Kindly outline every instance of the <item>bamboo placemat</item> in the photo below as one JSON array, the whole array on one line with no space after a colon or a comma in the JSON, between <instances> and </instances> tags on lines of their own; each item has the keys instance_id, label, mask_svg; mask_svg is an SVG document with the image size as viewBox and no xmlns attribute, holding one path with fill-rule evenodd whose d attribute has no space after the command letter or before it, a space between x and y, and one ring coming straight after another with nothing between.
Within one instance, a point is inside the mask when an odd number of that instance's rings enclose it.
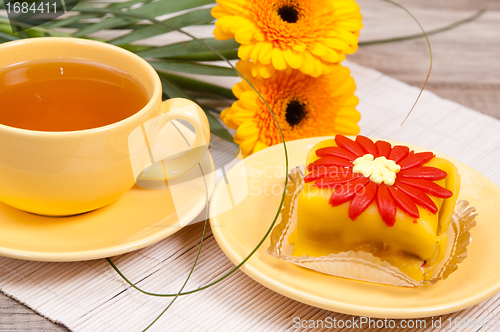
<instances>
[{"instance_id":1,"label":"bamboo placemat","mask_svg":"<svg viewBox=\"0 0 500 332\"><path fill-rule=\"evenodd\" d=\"M0 290L54 321L59 322L74 331L141 331L168 305L170 299L146 296L131 288L111 268L105 260L68 263L31 262L0 257ZM426 90L418 105L404 126L399 126L411 106L419 90L375 71L352 63L348 63L358 87L356 94L361 100L358 109L362 114L361 133L367 136L392 139L417 145L442 153L473 167L500 185L500 172L496 164L500 159L500 121L438 97ZM323 320L328 317L346 321L359 318L320 309L289 299L262 286L239 271L220 284L202 292L179 298L168 312L150 331L276 331L295 330L293 318L298 317L302 320ZM181 287L195 256L202 231L202 223L197 223L150 247L112 259L126 275L141 288L160 293L174 293ZM221 252L209 230L207 234L199 264L186 289L194 289L224 274L234 266ZM475 324L462 329L466 331L494 331L500 323L492 327L480 326L478 322L497 319L500 297L496 296L469 309L441 317L443 331L450 328L449 323L456 318L474 320ZM216 164L229 159L232 152L218 150L215 143L212 151ZM425 328L397 329L415 331L432 330L431 324L437 317L424 319Z\"/></svg>"}]
</instances>

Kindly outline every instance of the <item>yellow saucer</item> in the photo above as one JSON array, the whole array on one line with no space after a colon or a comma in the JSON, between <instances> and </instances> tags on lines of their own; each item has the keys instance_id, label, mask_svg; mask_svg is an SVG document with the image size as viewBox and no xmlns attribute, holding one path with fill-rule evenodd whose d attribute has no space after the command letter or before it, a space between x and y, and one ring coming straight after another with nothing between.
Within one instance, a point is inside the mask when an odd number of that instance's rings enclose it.
<instances>
[{"instance_id":1,"label":"yellow saucer","mask_svg":"<svg viewBox=\"0 0 500 332\"><path fill-rule=\"evenodd\" d=\"M500 291L500 237L500 188L481 174L466 165L445 157L455 163L461 174L461 192L458 200L466 200L477 209L477 226L471 230L472 242L468 247L468 257L449 278L436 284L416 288L398 287L359 281L327 275L276 259L265 253L270 244L269 237L247 263L242 266L242 271L263 285L290 298L324 309L353 315L383 318L413 318L440 315L467 308L487 299ZM265 234L277 212L281 198L286 173L283 146L277 145L250 156L227 172L227 181L232 188L248 188L248 194L240 204L224 213L227 206L231 206L226 194L226 184L222 181L217 186L212 196L210 211L212 230L219 245L233 263L238 264L251 252ZM305 163L307 152L318 142L331 137L320 137L287 142L290 169ZM415 150L430 150L408 145ZM241 177L245 170L249 177Z\"/></svg>"},{"instance_id":2,"label":"yellow saucer","mask_svg":"<svg viewBox=\"0 0 500 332\"><path fill-rule=\"evenodd\" d=\"M204 180L199 166L169 182L170 188L156 189L145 189L135 186L116 201L104 207L88 213L70 217L46 217L23 212L0 202L0 256L29 260L44 261L76 261L103 258L121 254L142 248L155 243L175 233L194 219L205 208L207 199ZM184 137L192 141L194 133L176 120L175 125L169 122L158 136L158 148L169 150L169 146L182 147L188 144ZM210 194L215 186L215 176L211 155L207 152L200 164L203 170L208 190ZM175 182L175 204L172 196L173 184ZM161 163L152 166L161 169Z\"/></svg>"}]
</instances>

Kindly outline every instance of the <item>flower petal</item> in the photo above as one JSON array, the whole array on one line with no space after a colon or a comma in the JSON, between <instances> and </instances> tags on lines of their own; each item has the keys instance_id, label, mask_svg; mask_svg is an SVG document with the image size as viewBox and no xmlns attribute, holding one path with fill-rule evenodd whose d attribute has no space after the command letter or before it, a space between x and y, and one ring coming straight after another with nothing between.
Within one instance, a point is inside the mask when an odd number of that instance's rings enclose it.
<instances>
[{"instance_id":1,"label":"flower petal","mask_svg":"<svg viewBox=\"0 0 500 332\"><path fill-rule=\"evenodd\" d=\"M232 89L233 94L238 98L246 91L243 84L242 83L238 83L234 85Z\"/></svg>"},{"instance_id":2,"label":"flower petal","mask_svg":"<svg viewBox=\"0 0 500 332\"><path fill-rule=\"evenodd\" d=\"M284 57L289 66L295 69L297 69L301 67L303 59L301 54L291 49L287 49L283 51Z\"/></svg>"},{"instance_id":3,"label":"flower petal","mask_svg":"<svg viewBox=\"0 0 500 332\"><path fill-rule=\"evenodd\" d=\"M301 52L301 53L306 51L307 47L305 43L296 43L292 45L292 47L295 51L300 52Z\"/></svg>"},{"instance_id":4,"label":"flower petal","mask_svg":"<svg viewBox=\"0 0 500 332\"><path fill-rule=\"evenodd\" d=\"M235 39L238 43L243 44L250 44L256 31L256 28L250 25L245 25L245 26L238 29L235 33ZM255 48L255 43L254 46Z\"/></svg>"},{"instance_id":5,"label":"flower petal","mask_svg":"<svg viewBox=\"0 0 500 332\"><path fill-rule=\"evenodd\" d=\"M447 189L442 187L433 181L421 179L405 178L401 178L399 181L404 184L406 184L415 188L419 189L424 192L440 198L449 198L453 196L453 193Z\"/></svg>"},{"instance_id":6,"label":"flower petal","mask_svg":"<svg viewBox=\"0 0 500 332\"><path fill-rule=\"evenodd\" d=\"M399 172L398 175L403 178L410 178L425 179L434 181L439 180L446 178L447 174L446 172L442 170L435 167L428 167L425 166L421 167L417 167L404 170Z\"/></svg>"},{"instance_id":7,"label":"flower petal","mask_svg":"<svg viewBox=\"0 0 500 332\"><path fill-rule=\"evenodd\" d=\"M379 185L377 196L377 205L381 216L386 225L390 227L394 226L395 220L396 208L394 200L390 194L386 185L383 183Z\"/></svg>"},{"instance_id":8,"label":"flower petal","mask_svg":"<svg viewBox=\"0 0 500 332\"><path fill-rule=\"evenodd\" d=\"M346 150L342 148L338 147L324 147L326 148L321 148L317 150L316 151L316 156L321 157L334 156L351 161L352 163L356 158L357 160L357 156Z\"/></svg>"},{"instance_id":9,"label":"flower petal","mask_svg":"<svg viewBox=\"0 0 500 332\"><path fill-rule=\"evenodd\" d=\"M326 56L328 51L328 47L323 44L318 42L310 42L308 46L308 50L314 55L315 55L319 57Z\"/></svg>"},{"instance_id":10,"label":"flower petal","mask_svg":"<svg viewBox=\"0 0 500 332\"><path fill-rule=\"evenodd\" d=\"M335 166L330 166L332 167L323 167L315 169L304 177L304 182L307 183L318 180L318 179L326 177L333 177L339 175L339 174L344 175L351 173L352 173L352 168L347 168Z\"/></svg>"},{"instance_id":11,"label":"flower petal","mask_svg":"<svg viewBox=\"0 0 500 332\"><path fill-rule=\"evenodd\" d=\"M217 26L216 26L213 32L214 36L215 39L220 40L228 40L234 38L234 34L233 33L229 33L222 30L221 27Z\"/></svg>"},{"instance_id":12,"label":"flower petal","mask_svg":"<svg viewBox=\"0 0 500 332\"><path fill-rule=\"evenodd\" d=\"M335 137L335 141L338 146L345 149L350 152L359 157L363 156L365 154L364 152L358 144L350 139L342 135L336 135Z\"/></svg>"},{"instance_id":13,"label":"flower petal","mask_svg":"<svg viewBox=\"0 0 500 332\"><path fill-rule=\"evenodd\" d=\"M360 135L358 135L355 140L365 153L370 154L371 154L375 157L378 153L377 149L375 145L372 140L364 136Z\"/></svg>"},{"instance_id":14,"label":"flower petal","mask_svg":"<svg viewBox=\"0 0 500 332\"><path fill-rule=\"evenodd\" d=\"M333 188L338 186L342 184L350 182L362 177L362 175L361 174L349 173L345 174L339 173L331 177L328 177L322 178L318 180L314 183L314 186L321 188Z\"/></svg>"},{"instance_id":15,"label":"flower petal","mask_svg":"<svg viewBox=\"0 0 500 332\"><path fill-rule=\"evenodd\" d=\"M378 156L382 156L388 158L389 155L391 151L391 144L385 141L378 140L375 144L377 148Z\"/></svg>"},{"instance_id":16,"label":"flower petal","mask_svg":"<svg viewBox=\"0 0 500 332\"><path fill-rule=\"evenodd\" d=\"M287 68L286 63L283 54L282 50L278 48L273 48L272 55L272 63L275 69L279 70L283 70Z\"/></svg>"},{"instance_id":17,"label":"flower petal","mask_svg":"<svg viewBox=\"0 0 500 332\"><path fill-rule=\"evenodd\" d=\"M258 137L258 135L254 135L254 136L247 137L247 138L242 141L244 142L239 143L239 146L241 150L243 157L246 157L252 153L257 141Z\"/></svg>"},{"instance_id":18,"label":"flower petal","mask_svg":"<svg viewBox=\"0 0 500 332\"><path fill-rule=\"evenodd\" d=\"M311 171L314 169L322 167L338 166L341 167L352 167L352 162L348 161L348 160L337 157L331 156L333 157L325 157L317 160L313 162L308 165L308 170Z\"/></svg>"},{"instance_id":19,"label":"flower petal","mask_svg":"<svg viewBox=\"0 0 500 332\"><path fill-rule=\"evenodd\" d=\"M355 135L359 133L360 129L356 122L348 119L337 119L335 122L335 131L338 133L349 135Z\"/></svg>"},{"instance_id":20,"label":"flower petal","mask_svg":"<svg viewBox=\"0 0 500 332\"><path fill-rule=\"evenodd\" d=\"M242 93L239 98L244 108L249 109L255 109L258 107L257 102L259 99L259 95L253 90L249 90Z\"/></svg>"},{"instance_id":21,"label":"flower petal","mask_svg":"<svg viewBox=\"0 0 500 332\"><path fill-rule=\"evenodd\" d=\"M407 170L405 169L421 166L426 163L428 162L436 156L431 152L422 152L420 153L416 153L412 155L407 156L406 158L397 163L401 166L401 170Z\"/></svg>"},{"instance_id":22,"label":"flower petal","mask_svg":"<svg viewBox=\"0 0 500 332\"><path fill-rule=\"evenodd\" d=\"M231 107L222 111L220 115L221 120L230 128L233 129L238 129L238 124L236 124L233 120L233 119L232 115L233 111Z\"/></svg>"},{"instance_id":23,"label":"flower petal","mask_svg":"<svg viewBox=\"0 0 500 332\"><path fill-rule=\"evenodd\" d=\"M218 19L228 15L231 15L231 13L227 11L221 6L216 6L211 9L211 14L214 18Z\"/></svg>"},{"instance_id":24,"label":"flower petal","mask_svg":"<svg viewBox=\"0 0 500 332\"><path fill-rule=\"evenodd\" d=\"M425 208L432 213L435 214L439 211L435 203L424 193L418 189L404 184L396 182L395 186L405 193L417 204Z\"/></svg>"},{"instance_id":25,"label":"flower petal","mask_svg":"<svg viewBox=\"0 0 500 332\"><path fill-rule=\"evenodd\" d=\"M259 66L258 71L259 75L263 78L267 79L271 77L275 71L276 71L272 65L261 65L263 66Z\"/></svg>"},{"instance_id":26,"label":"flower petal","mask_svg":"<svg viewBox=\"0 0 500 332\"><path fill-rule=\"evenodd\" d=\"M237 134L239 137L244 138L252 136L258 136L259 128L256 122L252 121L246 121L243 123L238 127Z\"/></svg>"},{"instance_id":27,"label":"flower petal","mask_svg":"<svg viewBox=\"0 0 500 332\"><path fill-rule=\"evenodd\" d=\"M217 0L216 2L224 8L224 9L233 14L238 14L242 12L244 10L242 9L245 5L245 1L243 0Z\"/></svg>"},{"instance_id":28,"label":"flower petal","mask_svg":"<svg viewBox=\"0 0 500 332\"><path fill-rule=\"evenodd\" d=\"M397 206L406 213L412 217L417 218L419 218L419 212L417 207L410 197L405 193L401 190L397 188L394 186L389 186L388 189Z\"/></svg>"},{"instance_id":29,"label":"flower petal","mask_svg":"<svg viewBox=\"0 0 500 332\"><path fill-rule=\"evenodd\" d=\"M250 54L250 58L253 63L257 63L259 55L264 43L260 42L259 42L255 44Z\"/></svg>"},{"instance_id":30,"label":"flower petal","mask_svg":"<svg viewBox=\"0 0 500 332\"><path fill-rule=\"evenodd\" d=\"M264 149L268 147L268 145L267 145L261 141L259 140L258 140L255 145L254 150L253 148L253 153L255 153Z\"/></svg>"},{"instance_id":31,"label":"flower petal","mask_svg":"<svg viewBox=\"0 0 500 332\"><path fill-rule=\"evenodd\" d=\"M266 36L263 32L263 31L259 29L255 31L254 37L255 39L260 42L264 42L266 40Z\"/></svg>"},{"instance_id":32,"label":"flower petal","mask_svg":"<svg viewBox=\"0 0 500 332\"><path fill-rule=\"evenodd\" d=\"M302 64L300 68L300 72L301 71L305 74L309 75L309 74L313 73L314 69L314 59L310 52L306 51L305 50L302 54L303 58Z\"/></svg>"},{"instance_id":33,"label":"flower petal","mask_svg":"<svg viewBox=\"0 0 500 332\"><path fill-rule=\"evenodd\" d=\"M363 189L370 181L367 177L361 177L357 179L346 183L337 187L335 191L331 196L329 200L329 204L335 207L348 201L359 191Z\"/></svg>"},{"instance_id":34,"label":"flower petal","mask_svg":"<svg viewBox=\"0 0 500 332\"><path fill-rule=\"evenodd\" d=\"M239 57L243 60L250 60L250 55L253 48L253 45L251 44L249 45L240 45L239 49L238 50L238 57Z\"/></svg>"},{"instance_id":35,"label":"flower petal","mask_svg":"<svg viewBox=\"0 0 500 332\"><path fill-rule=\"evenodd\" d=\"M402 146L398 145L393 147L388 157L388 159L392 160L397 163L406 157L410 153L410 149L406 146Z\"/></svg>"},{"instance_id":36,"label":"flower petal","mask_svg":"<svg viewBox=\"0 0 500 332\"><path fill-rule=\"evenodd\" d=\"M378 187L374 182L369 182L366 186L355 195L351 203L349 210L348 215L351 220L356 220L357 217L363 213L374 200L377 194Z\"/></svg>"},{"instance_id":37,"label":"flower petal","mask_svg":"<svg viewBox=\"0 0 500 332\"><path fill-rule=\"evenodd\" d=\"M311 72L311 76L316 77L318 77L322 75L323 71L323 65L320 59L318 58L313 58L314 60L313 62L314 66L314 70L312 74Z\"/></svg>"},{"instance_id":38,"label":"flower petal","mask_svg":"<svg viewBox=\"0 0 500 332\"><path fill-rule=\"evenodd\" d=\"M272 43L268 42L262 42L262 47L259 54L259 59L258 57L259 62L265 65L271 64L272 52L273 47Z\"/></svg>"},{"instance_id":39,"label":"flower petal","mask_svg":"<svg viewBox=\"0 0 500 332\"><path fill-rule=\"evenodd\" d=\"M339 50L344 52L349 50L350 48L349 44L345 41L337 38L326 38L321 42L323 43L328 47L334 49Z\"/></svg>"}]
</instances>

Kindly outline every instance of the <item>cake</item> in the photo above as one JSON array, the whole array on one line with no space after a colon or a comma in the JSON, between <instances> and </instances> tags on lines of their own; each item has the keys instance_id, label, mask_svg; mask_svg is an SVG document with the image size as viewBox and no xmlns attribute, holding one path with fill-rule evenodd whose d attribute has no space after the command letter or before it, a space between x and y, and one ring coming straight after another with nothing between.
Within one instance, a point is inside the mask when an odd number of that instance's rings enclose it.
<instances>
[{"instance_id":1,"label":"cake","mask_svg":"<svg viewBox=\"0 0 500 332\"><path fill-rule=\"evenodd\" d=\"M430 280L433 272L443 258L447 240L446 232L452 217L460 187L458 170L451 162L437 157L431 152L415 152L405 146L399 145L394 146L383 140L373 141L365 136L357 136L354 140L338 134L334 139L322 141L312 148L307 157L304 184L297 201L297 227L288 240L294 245L292 256L306 256L319 257L351 251L357 252L362 251L370 253L397 268L416 281Z\"/></svg>"}]
</instances>

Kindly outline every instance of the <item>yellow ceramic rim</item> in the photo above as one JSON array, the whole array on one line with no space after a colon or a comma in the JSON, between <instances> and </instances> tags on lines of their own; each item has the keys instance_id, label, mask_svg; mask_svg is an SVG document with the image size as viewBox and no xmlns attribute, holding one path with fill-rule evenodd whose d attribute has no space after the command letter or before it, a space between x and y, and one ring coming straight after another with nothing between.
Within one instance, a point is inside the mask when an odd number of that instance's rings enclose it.
<instances>
[{"instance_id":1,"label":"yellow ceramic rim","mask_svg":"<svg viewBox=\"0 0 500 332\"><path fill-rule=\"evenodd\" d=\"M500 279L495 283L490 285L481 292L469 296L459 301L453 301L447 305L432 306L417 308L391 307L384 308L373 306L351 304L336 300L332 297L324 296L316 296L306 292L295 289L286 283L273 277L272 273L258 269L253 263L258 259L256 254L240 269L246 274L256 281L270 289L290 298L316 307L347 314L361 316L380 318L402 319L407 318L420 318L446 314L467 308L486 300L500 291ZM210 215L216 216L210 219L211 225L218 225L218 227L212 227L213 234L221 249L234 264L239 264L243 258L232 245L232 241L223 234L224 224L217 210L217 196L225 184L220 182L214 190L210 204ZM454 163L458 168L466 173L476 175L480 177L498 192L500 192L500 188L480 173L462 163L438 153L434 153L438 156L445 158ZM296 146L309 144L313 145L323 140L331 139L335 137L316 137L287 142L287 146L291 152ZM244 160L250 164L259 159L261 154L275 154L282 146L276 145L250 156ZM392 144L403 144L417 151L428 151L430 150L413 145L385 139ZM373 284L379 287L399 287L385 285ZM266 248L261 247L259 251L265 255Z\"/></svg>"},{"instance_id":2,"label":"yellow ceramic rim","mask_svg":"<svg viewBox=\"0 0 500 332\"><path fill-rule=\"evenodd\" d=\"M140 249L156 243L170 236L183 228L180 224L181 220L179 220L175 223L179 224L179 228L157 228L160 230L153 234L137 240L113 246L103 249L87 250L68 252L48 252L27 250L9 249L3 248L0 243L0 256L25 260L55 262L64 262L81 261L105 258L123 254ZM183 221L193 220L206 206L206 199L203 195L203 199L195 204L190 204L191 212ZM193 139L194 133L181 123L176 121L176 125L187 139ZM207 188L215 188L215 176L211 177L207 175L207 171L205 178L207 182ZM214 167L213 158L208 150L208 154L210 162L209 167L213 173Z\"/></svg>"},{"instance_id":3,"label":"yellow ceramic rim","mask_svg":"<svg viewBox=\"0 0 500 332\"><path fill-rule=\"evenodd\" d=\"M108 130L112 130L125 123L131 122L142 116L149 109L159 100L161 101L161 83L158 75L154 69L144 59L129 51L119 47L98 41L76 38L54 37L38 37L13 41L0 44L0 55L7 48L23 44L33 44L39 47L48 47L52 43L64 43L68 42L80 45L93 45L104 48L107 48L131 58L131 61L135 61L137 65L141 66L143 71L149 73L150 79L155 82L153 93L148 103L142 109L130 116L122 120L105 126L83 130L54 132L50 131L42 131L23 129L0 124L0 130L5 130L13 134L47 137L62 137L74 135L75 133L79 135L87 135Z\"/></svg>"}]
</instances>

